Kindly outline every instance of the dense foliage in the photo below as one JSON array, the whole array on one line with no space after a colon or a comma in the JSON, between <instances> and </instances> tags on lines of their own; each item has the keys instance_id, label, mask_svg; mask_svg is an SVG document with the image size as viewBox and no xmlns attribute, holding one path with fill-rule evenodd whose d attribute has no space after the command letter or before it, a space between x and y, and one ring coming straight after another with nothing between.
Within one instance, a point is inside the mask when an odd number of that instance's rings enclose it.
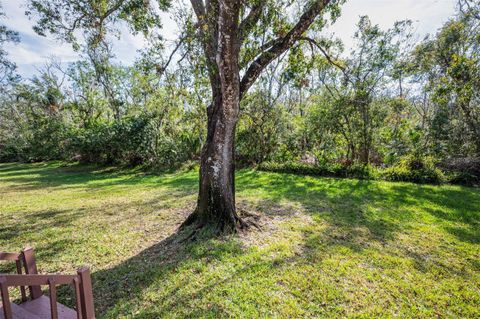
<instances>
[{"instance_id":1,"label":"dense foliage","mask_svg":"<svg viewBox=\"0 0 480 319\"><path fill-rule=\"evenodd\" d=\"M243 165L257 165L266 170L336 176L438 183L447 181L476 184L480 180L478 156L480 152L480 5L468 0L459 1L457 13L435 34L416 44L412 36L413 24L409 21L396 22L389 30L383 30L364 16L358 22L354 45L348 53L340 41L328 38L314 28L301 42L271 64L243 100L241 116L237 129L236 157ZM31 79L19 79L3 48L4 43L19 40L16 33L0 25L0 67L9 73L1 79L0 102L0 161L40 161L57 159L99 163L169 167L198 158L206 133L204 109L210 99L207 74L196 43L189 38L191 13L179 12L177 20L184 31L171 56L159 38L149 37L150 45L132 67L115 64L104 33L87 33L84 47L65 30L56 33L60 39L73 42L85 59L67 66L52 60ZM131 21L136 32L145 32L158 16L141 16L143 7L135 1L126 1L117 16L110 18ZM34 17L36 12L45 15L55 9L48 1L33 1L28 13ZM51 20L40 20L36 30L40 35L60 29ZM95 14L100 8L91 7L92 19L85 22L95 25ZM160 1L162 10L168 2ZM274 15L274 7L267 14Z\"/></svg>"}]
</instances>

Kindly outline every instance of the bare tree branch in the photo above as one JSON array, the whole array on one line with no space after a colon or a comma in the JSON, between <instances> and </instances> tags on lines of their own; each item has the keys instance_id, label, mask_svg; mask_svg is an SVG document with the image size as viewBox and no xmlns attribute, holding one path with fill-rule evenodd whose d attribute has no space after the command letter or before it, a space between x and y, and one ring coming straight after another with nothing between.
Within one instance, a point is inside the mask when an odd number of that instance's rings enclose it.
<instances>
[{"instance_id":1,"label":"bare tree branch","mask_svg":"<svg viewBox=\"0 0 480 319\"><path fill-rule=\"evenodd\" d=\"M347 81L351 82L351 80L347 71L345 67L333 59L330 55L318 42L311 38L307 37L302 37L298 40L303 40L309 42L311 46L313 46L317 47L330 64L336 67L341 70Z\"/></svg>"},{"instance_id":2,"label":"bare tree branch","mask_svg":"<svg viewBox=\"0 0 480 319\"><path fill-rule=\"evenodd\" d=\"M176 44L174 48L170 54L167 60L163 66L157 66L157 74L160 76L162 76L170 64L173 59L174 56L181 47L184 42L186 38L186 36L184 35L182 35ZM185 55L185 53L182 58L182 60Z\"/></svg>"}]
</instances>

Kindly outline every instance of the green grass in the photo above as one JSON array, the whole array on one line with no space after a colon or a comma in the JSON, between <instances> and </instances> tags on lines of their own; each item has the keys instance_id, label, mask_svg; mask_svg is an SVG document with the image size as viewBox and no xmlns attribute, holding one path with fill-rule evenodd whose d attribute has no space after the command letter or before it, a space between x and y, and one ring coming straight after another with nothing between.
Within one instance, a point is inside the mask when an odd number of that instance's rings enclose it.
<instances>
[{"instance_id":1,"label":"green grass","mask_svg":"<svg viewBox=\"0 0 480 319\"><path fill-rule=\"evenodd\" d=\"M308 177L243 170L237 173L237 200L239 206L260 215L261 231L256 230L222 239L202 238L195 242L182 241L182 234L176 233L178 226L194 208L197 189L197 173L193 171L150 175L139 172L54 163L42 164L0 164L0 250L18 251L25 245L35 246L40 272L73 272L83 264L92 269L96 309L100 318L211 318L226 317L249 318L390 318L480 318L480 189L455 186L437 186ZM72 293L66 288L60 290L63 303L72 304ZM3 264L1 270L12 270Z\"/></svg>"}]
</instances>

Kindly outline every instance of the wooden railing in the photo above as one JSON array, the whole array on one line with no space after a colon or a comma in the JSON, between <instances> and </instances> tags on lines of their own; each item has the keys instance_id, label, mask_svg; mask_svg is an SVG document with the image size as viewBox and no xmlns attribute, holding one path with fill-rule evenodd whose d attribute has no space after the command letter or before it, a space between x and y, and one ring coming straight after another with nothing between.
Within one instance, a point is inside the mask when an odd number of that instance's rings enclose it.
<instances>
[{"instance_id":1,"label":"wooden railing","mask_svg":"<svg viewBox=\"0 0 480 319\"><path fill-rule=\"evenodd\" d=\"M41 286L49 286L50 311L52 319L58 319L58 310L56 290L58 285L72 285L75 291L77 319L95 319L91 278L88 268L83 268L77 271L77 275L68 275L56 274L38 275L33 250L34 249L28 248L18 254L14 253L6 253L0 252L0 260L15 261L16 265L17 274L0 274L0 293L2 300L3 311L5 319L13 319L12 308L8 287L20 287L22 303L28 300L25 289L27 285L30 289L30 295L32 301L43 296ZM22 264L23 262L26 274L22 274Z\"/></svg>"},{"instance_id":2,"label":"wooden railing","mask_svg":"<svg viewBox=\"0 0 480 319\"><path fill-rule=\"evenodd\" d=\"M0 252L0 260L9 261L15 261L17 274L22 275L22 263L24 267L25 274L37 274L37 270L34 252L33 248L27 247L21 253L16 253ZM30 293L31 299L36 299L43 295L40 286L29 286ZM25 286L20 286L22 301L26 301L27 299L25 288Z\"/></svg>"}]
</instances>

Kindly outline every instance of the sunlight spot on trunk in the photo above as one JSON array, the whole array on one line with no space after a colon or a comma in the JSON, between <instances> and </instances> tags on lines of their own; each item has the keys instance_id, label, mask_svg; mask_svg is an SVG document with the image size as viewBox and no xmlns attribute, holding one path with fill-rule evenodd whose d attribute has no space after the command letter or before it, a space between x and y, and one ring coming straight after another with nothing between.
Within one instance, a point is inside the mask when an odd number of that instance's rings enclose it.
<instances>
[{"instance_id":1,"label":"sunlight spot on trunk","mask_svg":"<svg viewBox=\"0 0 480 319\"><path fill-rule=\"evenodd\" d=\"M210 167L213 169L213 173L214 177L218 178L220 170L221 165L219 164L221 163L215 162L215 164Z\"/></svg>"}]
</instances>

